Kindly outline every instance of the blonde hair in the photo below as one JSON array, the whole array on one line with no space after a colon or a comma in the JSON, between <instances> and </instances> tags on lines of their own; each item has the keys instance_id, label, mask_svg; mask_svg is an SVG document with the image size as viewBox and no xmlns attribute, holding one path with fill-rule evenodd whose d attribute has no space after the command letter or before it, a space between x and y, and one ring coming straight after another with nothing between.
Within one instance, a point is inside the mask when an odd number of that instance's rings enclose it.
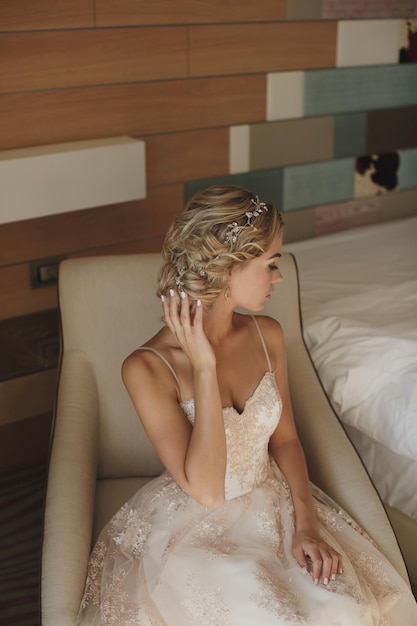
<instances>
[{"instance_id":1,"label":"blonde hair","mask_svg":"<svg viewBox=\"0 0 417 626\"><path fill-rule=\"evenodd\" d=\"M162 250L163 264L159 274L157 290L158 296L167 294L170 289L186 291L192 301L199 299L205 305L211 305L226 286L230 270L235 264L243 263L263 254L271 245L276 236L281 232L284 223L281 213L273 204L267 203L263 205L267 210L257 213L248 226L247 212L252 212L259 201L252 192L237 186L214 186L194 195L187 204L185 208L175 219L166 235ZM239 235L228 242L227 235L232 223L239 226Z\"/></svg>"}]
</instances>

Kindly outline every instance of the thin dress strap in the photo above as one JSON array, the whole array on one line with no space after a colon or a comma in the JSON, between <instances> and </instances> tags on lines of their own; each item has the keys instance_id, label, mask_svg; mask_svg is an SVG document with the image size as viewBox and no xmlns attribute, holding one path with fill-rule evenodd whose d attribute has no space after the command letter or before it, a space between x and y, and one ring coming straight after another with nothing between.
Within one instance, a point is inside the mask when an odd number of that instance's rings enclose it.
<instances>
[{"instance_id":1,"label":"thin dress strap","mask_svg":"<svg viewBox=\"0 0 417 626\"><path fill-rule=\"evenodd\" d=\"M264 351L268 365L268 368L271 373L272 371L272 366L268 351L266 345L263 335L261 331L257 319L256 321L256 316L251 315L253 316L251 316L254 322L261 340Z\"/></svg>"},{"instance_id":2,"label":"thin dress strap","mask_svg":"<svg viewBox=\"0 0 417 626\"><path fill-rule=\"evenodd\" d=\"M175 371L172 366L166 358L157 350L153 348L145 346L142 346L137 349L142 350L146 350L152 352L161 358L161 359L167 366L171 372L177 384L179 390L181 401L182 402L184 402L184 398L182 389L181 384L178 377L175 372Z\"/></svg>"}]
</instances>

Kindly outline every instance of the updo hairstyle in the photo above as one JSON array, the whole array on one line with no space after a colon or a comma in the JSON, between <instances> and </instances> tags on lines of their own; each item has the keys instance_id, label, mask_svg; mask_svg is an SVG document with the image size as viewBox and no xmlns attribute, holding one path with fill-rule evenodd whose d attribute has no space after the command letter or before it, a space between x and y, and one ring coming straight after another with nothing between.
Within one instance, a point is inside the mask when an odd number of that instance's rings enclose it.
<instances>
[{"instance_id":1,"label":"updo hairstyle","mask_svg":"<svg viewBox=\"0 0 417 626\"><path fill-rule=\"evenodd\" d=\"M251 224L246 226L248 212L253 212L259 201L252 192L237 186L213 186L196 194L190 199L185 208L175 219L168 231L164 241L162 252L163 264L159 274L157 290L158 296L169 294L169 289L184 290L192 301L200 300L205 305L211 305L226 287L230 270L234 265L246 262L263 254L271 245L276 236L281 232L283 225L282 215L273 204L267 203L263 206L267 208L252 218ZM227 237L231 225L235 223L239 226L239 234L229 241Z\"/></svg>"}]
</instances>

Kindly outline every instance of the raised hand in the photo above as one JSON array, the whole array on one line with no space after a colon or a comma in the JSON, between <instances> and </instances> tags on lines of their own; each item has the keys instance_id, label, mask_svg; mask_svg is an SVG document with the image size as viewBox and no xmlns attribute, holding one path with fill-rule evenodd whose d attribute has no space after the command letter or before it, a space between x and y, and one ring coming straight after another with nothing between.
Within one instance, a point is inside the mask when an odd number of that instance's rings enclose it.
<instances>
[{"instance_id":1,"label":"raised hand","mask_svg":"<svg viewBox=\"0 0 417 626\"><path fill-rule=\"evenodd\" d=\"M216 361L214 353L210 343L204 331L203 324L203 308L200 301L197 301L194 313L191 312L190 302L187 293L182 291L177 294L171 288L169 297L161 296L162 300L165 320L168 327L177 339L179 344L191 362L193 368L210 367L215 367Z\"/></svg>"}]
</instances>

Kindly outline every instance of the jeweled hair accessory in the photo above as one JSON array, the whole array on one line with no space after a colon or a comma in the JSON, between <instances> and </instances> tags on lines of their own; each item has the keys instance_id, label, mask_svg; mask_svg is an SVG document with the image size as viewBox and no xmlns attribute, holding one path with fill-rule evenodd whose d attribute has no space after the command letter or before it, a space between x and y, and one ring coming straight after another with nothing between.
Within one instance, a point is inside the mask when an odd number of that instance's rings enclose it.
<instances>
[{"instance_id":1,"label":"jeweled hair accessory","mask_svg":"<svg viewBox=\"0 0 417 626\"><path fill-rule=\"evenodd\" d=\"M256 206L252 211L248 211L245 213L246 221L243 225L239 225L235 222L228 224L225 237L225 243L231 244L235 243L241 231L248 227L257 228L252 224L253 219L257 217L262 213L268 211L268 208L264 202L260 202L259 197L255 195L255 199L251 198L251 203Z\"/></svg>"},{"instance_id":2,"label":"jeweled hair accessory","mask_svg":"<svg viewBox=\"0 0 417 626\"><path fill-rule=\"evenodd\" d=\"M175 278L175 282L179 291L183 291L184 286L184 282L181 280L180 276L177 275Z\"/></svg>"}]
</instances>

